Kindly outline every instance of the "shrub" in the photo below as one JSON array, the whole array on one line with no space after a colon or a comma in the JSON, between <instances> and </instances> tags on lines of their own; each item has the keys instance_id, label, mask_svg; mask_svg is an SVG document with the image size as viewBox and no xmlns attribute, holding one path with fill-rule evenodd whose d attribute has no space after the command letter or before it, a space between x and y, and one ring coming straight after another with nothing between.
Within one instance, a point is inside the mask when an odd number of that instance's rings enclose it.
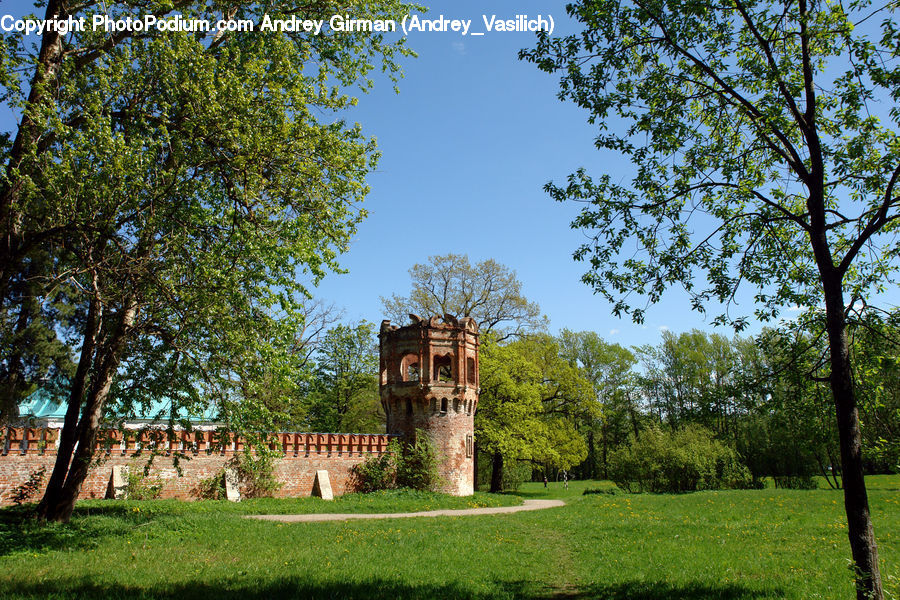
<instances>
[{"instance_id":1,"label":"shrub","mask_svg":"<svg viewBox=\"0 0 900 600\"><path fill-rule=\"evenodd\" d=\"M46 472L46 467L43 467L31 472L27 481L13 488L11 495L12 502L18 506L29 501L34 497L41 488Z\"/></svg>"},{"instance_id":2,"label":"shrub","mask_svg":"<svg viewBox=\"0 0 900 600\"><path fill-rule=\"evenodd\" d=\"M151 500L159 498L162 490L163 484L160 480L149 478L142 469L133 468L129 468L126 475L126 483L124 489L124 497L130 500Z\"/></svg>"},{"instance_id":3,"label":"shrub","mask_svg":"<svg viewBox=\"0 0 900 600\"><path fill-rule=\"evenodd\" d=\"M425 432L417 430L415 443L404 445L397 461L397 486L423 491L433 491L439 487L439 477L437 467L437 451L430 436Z\"/></svg>"},{"instance_id":4,"label":"shrub","mask_svg":"<svg viewBox=\"0 0 900 600\"><path fill-rule=\"evenodd\" d=\"M692 425L675 432L664 432L656 428L647 429L629 445L614 452L610 458L610 478L623 490L630 492L674 493L713 489L750 487L752 480L749 471L740 461L735 451L714 438L711 432L699 426Z\"/></svg>"},{"instance_id":5,"label":"shrub","mask_svg":"<svg viewBox=\"0 0 900 600\"><path fill-rule=\"evenodd\" d=\"M363 462L351 467L351 486L356 492L369 493L381 490L388 490L396 488L396 461L395 456L400 453L399 445L393 440L388 447L388 451L381 455L369 457Z\"/></svg>"},{"instance_id":6,"label":"shrub","mask_svg":"<svg viewBox=\"0 0 900 600\"><path fill-rule=\"evenodd\" d=\"M275 464L272 456L264 453L256 455L250 452L242 452L234 457L229 463L230 467L235 469L240 486L242 495L247 498L253 498L272 497L276 491L284 485L275 478ZM224 496L224 480L223 482L223 498Z\"/></svg>"},{"instance_id":7,"label":"shrub","mask_svg":"<svg viewBox=\"0 0 900 600\"><path fill-rule=\"evenodd\" d=\"M210 477L200 480L194 493L199 499L208 500L222 500L226 499L225 477L224 469L221 469Z\"/></svg>"},{"instance_id":8,"label":"shrub","mask_svg":"<svg viewBox=\"0 0 900 600\"><path fill-rule=\"evenodd\" d=\"M435 491L441 484L437 469L438 454L433 442L427 432L416 429L416 442L412 444L403 444L394 440L389 444L387 453L370 457L363 462L351 468L351 486L356 492L367 493L380 490L395 489L399 487L425 491Z\"/></svg>"}]
</instances>

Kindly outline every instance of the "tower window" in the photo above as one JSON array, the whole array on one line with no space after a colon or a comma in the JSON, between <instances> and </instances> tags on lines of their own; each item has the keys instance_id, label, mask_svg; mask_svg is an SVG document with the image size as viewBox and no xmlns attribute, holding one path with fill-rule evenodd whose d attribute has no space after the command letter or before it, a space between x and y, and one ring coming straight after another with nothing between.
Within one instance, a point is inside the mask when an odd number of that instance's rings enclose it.
<instances>
[{"instance_id":1,"label":"tower window","mask_svg":"<svg viewBox=\"0 0 900 600\"><path fill-rule=\"evenodd\" d=\"M434 379L439 382L453 382L453 377L451 363L451 359L449 355L444 356L436 356L433 361L434 369Z\"/></svg>"},{"instance_id":2,"label":"tower window","mask_svg":"<svg viewBox=\"0 0 900 600\"><path fill-rule=\"evenodd\" d=\"M408 382L412 381L415 382L420 380L420 371L418 359L419 358L417 354L408 354L401 359L401 369L400 367L402 381Z\"/></svg>"},{"instance_id":3,"label":"tower window","mask_svg":"<svg viewBox=\"0 0 900 600\"><path fill-rule=\"evenodd\" d=\"M474 444L473 435L470 434L466 436L466 457L469 458L473 457L474 451Z\"/></svg>"},{"instance_id":4,"label":"tower window","mask_svg":"<svg viewBox=\"0 0 900 600\"><path fill-rule=\"evenodd\" d=\"M441 413L444 414L447 412L448 406L448 399L446 398L442 398L441 401Z\"/></svg>"}]
</instances>

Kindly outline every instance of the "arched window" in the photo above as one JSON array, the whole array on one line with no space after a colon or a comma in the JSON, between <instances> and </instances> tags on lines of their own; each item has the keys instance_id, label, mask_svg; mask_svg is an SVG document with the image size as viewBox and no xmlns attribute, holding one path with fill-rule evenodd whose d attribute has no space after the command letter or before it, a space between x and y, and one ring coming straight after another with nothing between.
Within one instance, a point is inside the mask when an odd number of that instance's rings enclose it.
<instances>
[{"instance_id":1,"label":"arched window","mask_svg":"<svg viewBox=\"0 0 900 600\"><path fill-rule=\"evenodd\" d=\"M444 356L436 356L433 360L433 379L438 382L452 382L453 378L451 362L451 358L448 354Z\"/></svg>"},{"instance_id":2,"label":"arched window","mask_svg":"<svg viewBox=\"0 0 900 600\"><path fill-rule=\"evenodd\" d=\"M401 361L401 372L402 380L406 382L416 382L420 380L420 371L418 357L416 354L406 354Z\"/></svg>"},{"instance_id":3,"label":"arched window","mask_svg":"<svg viewBox=\"0 0 900 600\"><path fill-rule=\"evenodd\" d=\"M446 414L448 406L448 399L446 398L442 398L441 401L441 412L442 414Z\"/></svg>"},{"instance_id":4,"label":"arched window","mask_svg":"<svg viewBox=\"0 0 900 600\"><path fill-rule=\"evenodd\" d=\"M473 385L476 383L475 368L475 359L470 356L467 360L467 382Z\"/></svg>"}]
</instances>

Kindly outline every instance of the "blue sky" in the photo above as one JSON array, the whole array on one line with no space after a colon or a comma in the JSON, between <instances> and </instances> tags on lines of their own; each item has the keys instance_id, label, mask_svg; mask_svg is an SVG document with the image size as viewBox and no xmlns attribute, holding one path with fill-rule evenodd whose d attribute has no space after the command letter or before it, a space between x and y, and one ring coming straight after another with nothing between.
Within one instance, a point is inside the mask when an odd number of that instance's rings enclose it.
<instances>
[{"instance_id":1,"label":"blue sky","mask_svg":"<svg viewBox=\"0 0 900 600\"><path fill-rule=\"evenodd\" d=\"M349 274L329 277L319 288L320 295L346 307L348 319L366 318L377 323L382 317L380 297L410 291L409 267L433 254L466 253L472 261L492 258L516 270L528 298L538 302L551 321L551 329L595 330L608 340L630 345L658 342L660 326L680 332L695 327L712 330L701 315L691 311L686 295L674 288L659 305L648 311L644 326L611 316L609 305L579 281L585 266L572 260L572 253L585 237L568 226L578 207L553 202L542 189L549 180L560 181L581 165L593 172L628 172L628 165L616 157L598 152L592 144L597 129L586 123L587 113L556 98L557 79L516 58L519 50L533 44L533 33L488 33L481 37L432 32L411 34L407 42L420 56L404 63L405 76L396 95L389 85L380 85L362 100L352 115L378 142L382 157L377 171L368 178L372 191L365 204L369 214L344 262ZM433 2L426 16L473 19L473 29L481 23L483 14L511 18L518 14L553 16L557 35L572 30L562 2Z\"/></svg>"},{"instance_id":2,"label":"blue sky","mask_svg":"<svg viewBox=\"0 0 900 600\"><path fill-rule=\"evenodd\" d=\"M557 79L516 58L519 50L533 44L534 33L488 33L480 37L450 32L411 33L408 43L420 56L403 62L405 76L396 95L389 81L376 79L376 86L346 118L360 122L367 134L376 137L383 158L368 181L372 191L365 203L369 215L341 263L350 272L325 278L315 294L345 309L348 322L364 318L377 323L384 317L379 297L410 292L409 267L435 254L466 253L472 262L492 258L516 270L528 298L537 302L550 318L551 329L593 330L609 340L630 346L658 342L661 327L678 332L695 328L713 330L700 314L691 311L686 294L675 288L646 313L646 324L639 325L611 316L609 305L579 281L585 266L572 260L572 253L585 237L568 226L578 207L553 202L541 188L550 180L559 182L581 165L593 173L627 173L631 167L614 155L599 153L592 144L597 129L587 123L587 113L556 98ZM518 14L552 16L559 35L572 30L562 2L493 2L433 2L425 18L473 19L472 30L483 30L482 15L512 18ZM22 14L31 10L29 2L4 0L0 13ZM13 126L7 109L0 112L0 123L5 131ZM753 306L737 307L749 314Z\"/></svg>"}]
</instances>

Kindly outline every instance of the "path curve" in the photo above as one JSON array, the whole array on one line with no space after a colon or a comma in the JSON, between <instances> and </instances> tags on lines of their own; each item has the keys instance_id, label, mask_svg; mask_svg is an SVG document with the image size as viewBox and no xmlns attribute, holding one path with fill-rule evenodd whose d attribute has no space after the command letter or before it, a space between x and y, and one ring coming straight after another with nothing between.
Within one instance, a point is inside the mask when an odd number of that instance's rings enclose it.
<instances>
[{"instance_id":1,"label":"path curve","mask_svg":"<svg viewBox=\"0 0 900 600\"><path fill-rule=\"evenodd\" d=\"M564 502L560 500L538 500L530 499L524 501L522 505L512 506L463 509L447 509L415 512L397 513L361 513L349 514L327 513L274 515L250 515L245 518L293 523L298 522L339 521L355 519L378 519L424 517L447 516L459 516L514 513L524 511L530 511L563 506Z\"/></svg>"}]
</instances>

